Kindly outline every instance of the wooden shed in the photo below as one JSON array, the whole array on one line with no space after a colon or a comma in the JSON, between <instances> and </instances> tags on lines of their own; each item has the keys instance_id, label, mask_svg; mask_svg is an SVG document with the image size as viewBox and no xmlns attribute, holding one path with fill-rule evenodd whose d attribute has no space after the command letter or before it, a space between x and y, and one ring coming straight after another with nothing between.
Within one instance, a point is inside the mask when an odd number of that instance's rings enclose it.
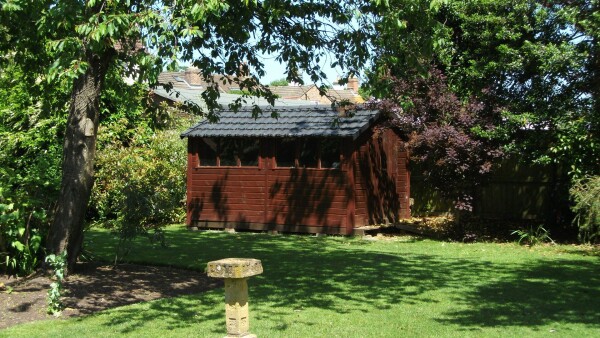
<instances>
[{"instance_id":1,"label":"wooden shed","mask_svg":"<svg viewBox=\"0 0 600 338\"><path fill-rule=\"evenodd\" d=\"M380 112L358 108L344 117L328 106L264 108L262 116L253 119L251 110L221 111L219 123L201 122L180 135L188 140L187 197L187 223L189 227L208 228L227 228L311 233L352 234L355 228L373 224L391 223L410 216L409 202L410 180L407 166L408 158L404 143L393 129L377 128L380 124Z\"/></svg>"}]
</instances>

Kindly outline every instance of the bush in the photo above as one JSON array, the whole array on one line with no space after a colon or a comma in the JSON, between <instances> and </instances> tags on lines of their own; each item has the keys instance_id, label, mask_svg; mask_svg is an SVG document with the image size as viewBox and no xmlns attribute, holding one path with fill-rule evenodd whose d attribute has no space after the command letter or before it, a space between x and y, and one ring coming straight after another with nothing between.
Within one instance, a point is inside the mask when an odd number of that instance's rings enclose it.
<instances>
[{"instance_id":1,"label":"bush","mask_svg":"<svg viewBox=\"0 0 600 338\"><path fill-rule=\"evenodd\" d=\"M427 77L423 77L415 73L409 78L389 78L389 98L379 101L373 101L369 104L382 111L389 119L389 125L402 133L411 157L411 163L418 164L422 170L424 182L445 198L453 202L454 206L456 221L460 222L460 216L466 212L471 212L473 208L473 195L479 185L487 180L489 175L505 155L501 145L507 134L503 127L501 111L490 102L474 96L462 101L453 91L441 69L431 68Z\"/></svg>"},{"instance_id":2,"label":"bush","mask_svg":"<svg viewBox=\"0 0 600 338\"><path fill-rule=\"evenodd\" d=\"M577 180L571 188L569 192L574 204L572 208L576 215L573 222L579 229L579 239L583 242L600 242L600 176L591 176Z\"/></svg>"},{"instance_id":3,"label":"bush","mask_svg":"<svg viewBox=\"0 0 600 338\"><path fill-rule=\"evenodd\" d=\"M114 231L121 241L117 253L117 258L126 254L128 242L140 235L149 235L153 232L152 238L159 239L161 226L182 221L185 216L184 204L186 188L185 184L186 152L185 142L181 141L177 131L148 132L139 127L137 136L133 138L128 148L117 143L106 146L97 154L96 167L96 181L91 200L90 210L96 222Z\"/></svg>"},{"instance_id":4,"label":"bush","mask_svg":"<svg viewBox=\"0 0 600 338\"><path fill-rule=\"evenodd\" d=\"M48 88L45 81L39 81L39 76L33 72L26 71L10 61L0 66L0 270L10 274L26 275L32 272L42 260L45 237L59 190L61 172L60 168L62 149L62 134L66 120L66 105L70 84L65 83L59 88Z\"/></svg>"},{"instance_id":5,"label":"bush","mask_svg":"<svg viewBox=\"0 0 600 338\"><path fill-rule=\"evenodd\" d=\"M0 265L3 265L5 272L20 275L27 275L33 272L39 261L39 258L42 253L42 237L37 227L32 226L32 217L44 219L45 214L40 214L33 211L26 220L21 214L19 210L15 208L13 203L7 204L2 195L2 190L0 190Z\"/></svg>"},{"instance_id":6,"label":"bush","mask_svg":"<svg viewBox=\"0 0 600 338\"><path fill-rule=\"evenodd\" d=\"M270 83L269 85L272 86L288 86L289 84L289 83L286 78L280 78L282 79L278 79L271 82Z\"/></svg>"}]
</instances>

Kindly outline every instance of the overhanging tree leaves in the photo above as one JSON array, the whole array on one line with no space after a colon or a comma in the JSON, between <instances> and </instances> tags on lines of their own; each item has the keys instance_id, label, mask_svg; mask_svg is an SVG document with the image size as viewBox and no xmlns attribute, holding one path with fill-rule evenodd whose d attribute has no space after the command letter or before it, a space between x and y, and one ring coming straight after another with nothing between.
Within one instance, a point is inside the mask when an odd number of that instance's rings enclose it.
<instances>
[{"instance_id":1,"label":"overhanging tree leaves","mask_svg":"<svg viewBox=\"0 0 600 338\"><path fill-rule=\"evenodd\" d=\"M260 84L257 78L265 74L260 54L274 54L278 60L287 63L287 79L302 83L301 71L315 81L323 77L319 62L326 57L325 50L333 48L343 66L356 70L367 55L360 36L353 27L338 32L338 28L353 21L353 3L324 0L306 2L278 1L225 1L211 0L131 1L99 0L29 1L9 0L2 3L1 53L22 53L44 46L54 61L50 64L47 59L38 60L38 67L46 67L47 73L37 75L50 83L66 78L73 80L63 151L62 178L59 199L47 245L48 253L68 252L69 267L73 266L81 249L85 211L93 184L95 151L99 119L100 99L109 67L114 66L121 70L124 76L131 76L154 83L165 66L177 68L177 60L189 62L201 70L202 75L219 74L230 75L222 81L237 81L242 89L274 101L274 96ZM202 94L209 107L215 107L218 91L214 85ZM356 57L343 57L351 53Z\"/></svg>"}]
</instances>

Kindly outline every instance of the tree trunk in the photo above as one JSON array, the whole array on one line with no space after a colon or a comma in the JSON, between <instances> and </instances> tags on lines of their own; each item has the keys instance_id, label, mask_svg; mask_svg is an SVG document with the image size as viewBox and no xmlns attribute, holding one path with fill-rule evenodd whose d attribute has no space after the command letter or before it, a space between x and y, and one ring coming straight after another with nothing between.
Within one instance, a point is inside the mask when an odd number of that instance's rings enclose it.
<instances>
[{"instance_id":1,"label":"tree trunk","mask_svg":"<svg viewBox=\"0 0 600 338\"><path fill-rule=\"evenodd\" d=\"M89 67L85 72L75 80L74 87L72 92L63 150L61 187L53 222L50 228L47 245L48 253L58 254L67 249L68 271L72 270L82 247L84 224L86 211L94 181L94 163L99 115L99 102L102 88L112 55L108 52L100 55L87 51L86 57Z\"/></svg>"}]
</instances>

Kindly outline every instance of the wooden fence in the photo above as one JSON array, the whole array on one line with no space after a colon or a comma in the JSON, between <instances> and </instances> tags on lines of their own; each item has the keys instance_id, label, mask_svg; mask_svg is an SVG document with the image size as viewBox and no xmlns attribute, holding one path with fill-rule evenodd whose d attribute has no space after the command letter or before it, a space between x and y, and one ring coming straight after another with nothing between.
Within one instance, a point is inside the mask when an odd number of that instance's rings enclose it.
<instances>
[{"instance_id":1,"label":"wooden fence","mask_svg":"<svg viewBox=\"0 0 600 338\"><path fill-rule=\"evenodd\" d=\"M474 215L484 218L514 220L539 220L543 221L556 220L561 217L568 208L568 195L566 178L563 171L555 165L524 164L515 159L503 161L500 168L495 171L487 182L476 191L474 198ZM411 171L411 197L413 198L412 215L417 216L439 215L449 213L453 207L451 201L444 200L439 193L426 184L419 168L415 166Z\"/></svg>"}]
</instances>

